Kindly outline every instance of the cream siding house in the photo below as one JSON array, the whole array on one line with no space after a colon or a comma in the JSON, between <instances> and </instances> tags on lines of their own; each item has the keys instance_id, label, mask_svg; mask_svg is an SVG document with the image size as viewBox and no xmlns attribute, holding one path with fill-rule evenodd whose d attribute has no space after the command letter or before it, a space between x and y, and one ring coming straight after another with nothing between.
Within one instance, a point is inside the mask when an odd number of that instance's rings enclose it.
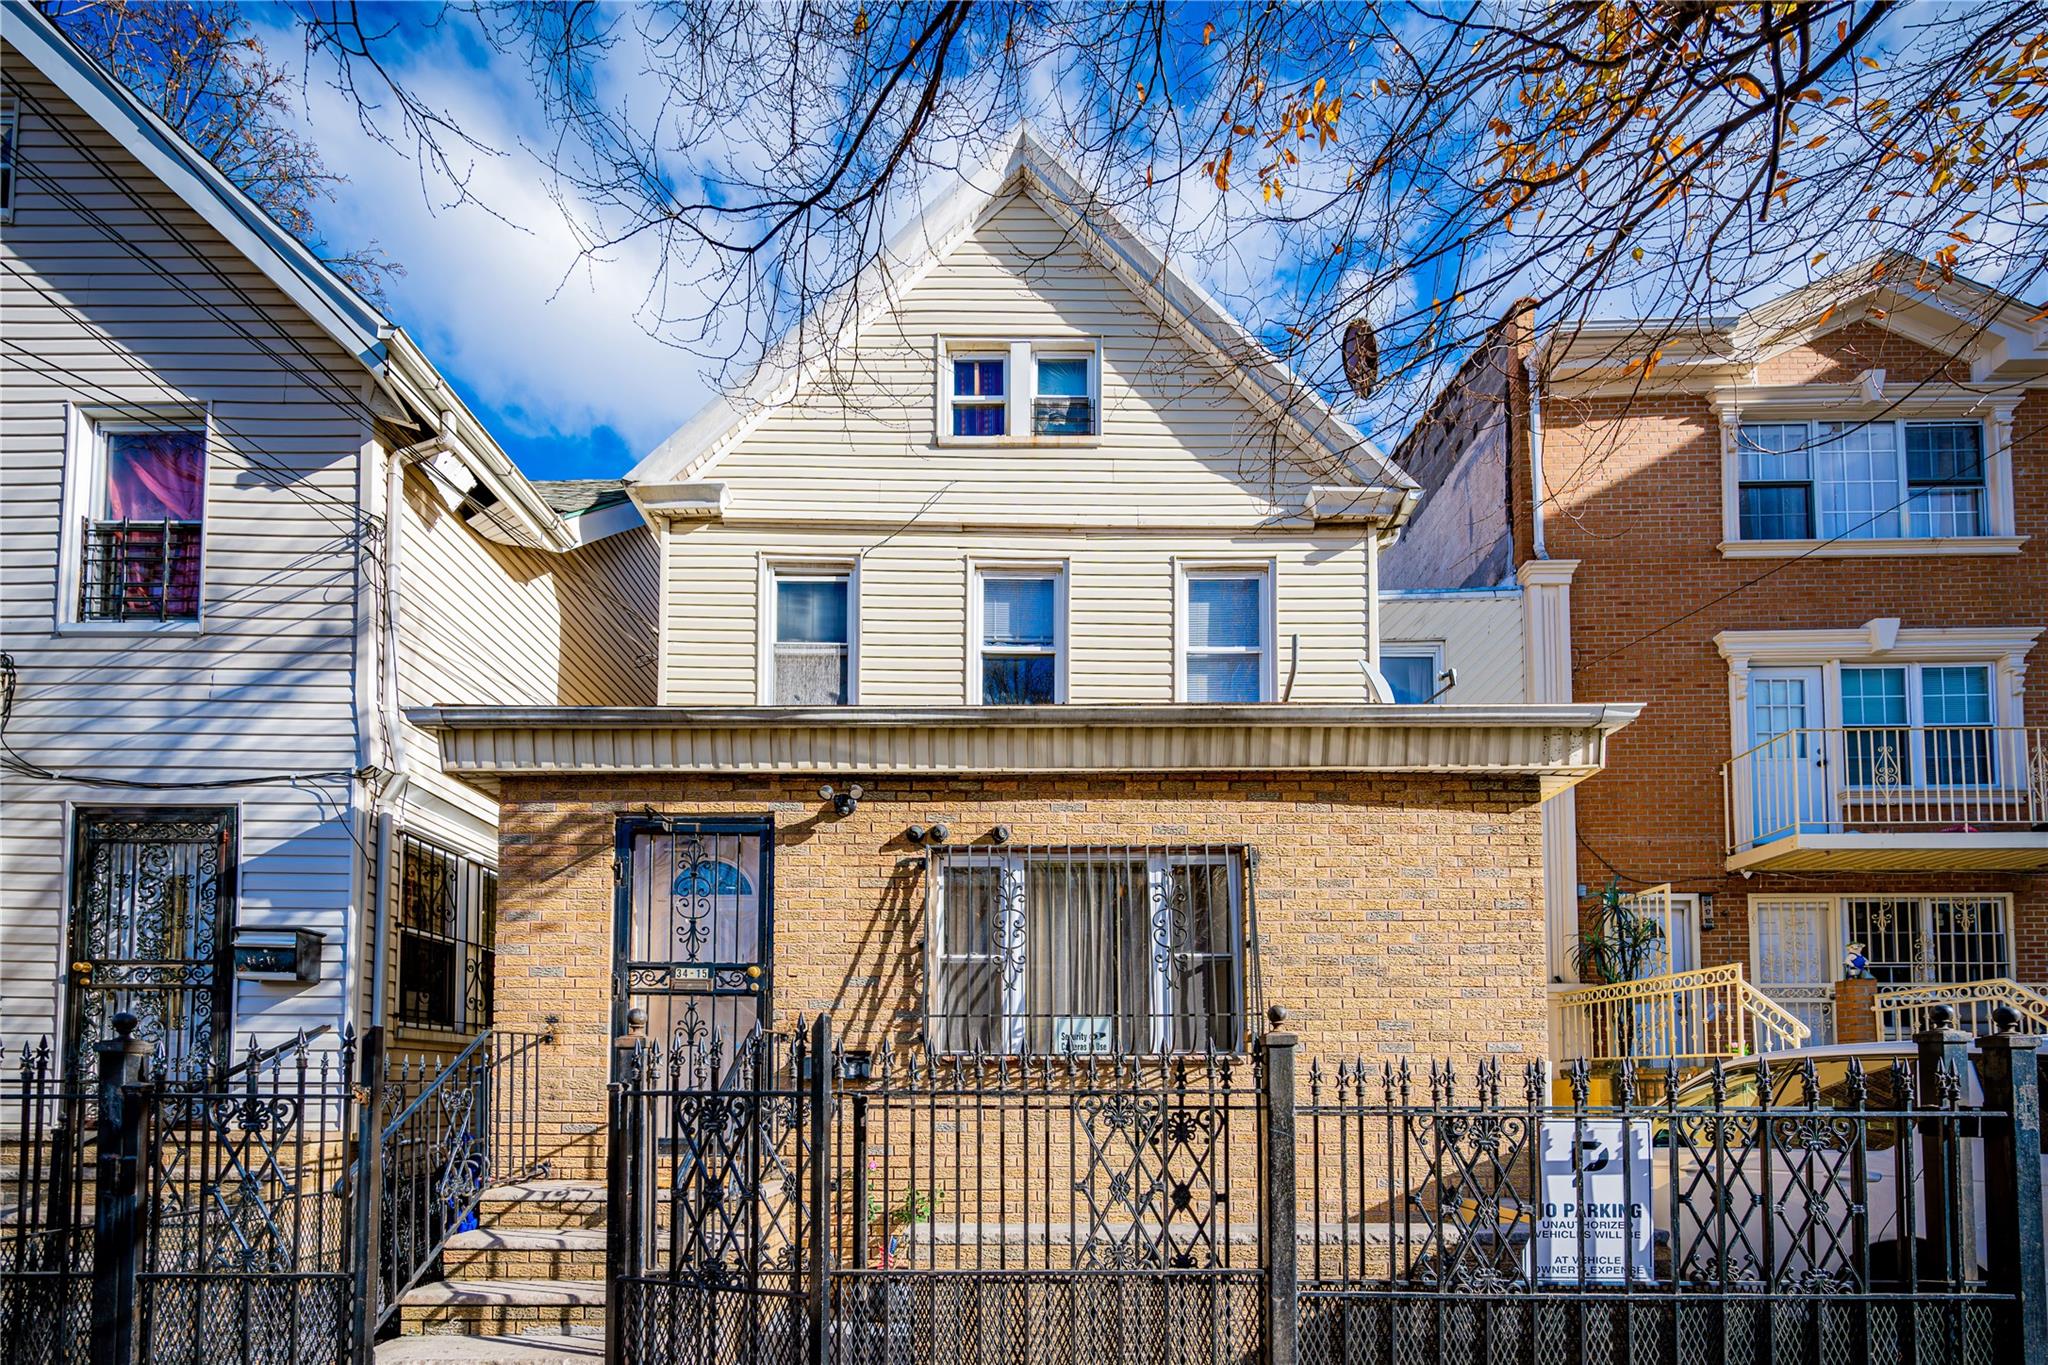
<instances>
[{"instance_id":1,"label":"cream siding house","mask_svg":"<svg viewBox=\"0 0 2048 1365\"><path fill-rule=\"evenodd\" d=\"M374 906L446 909L433 873L456 869L465 912L486 916L496 806L437 770L400 708L424 697L590 703L652 701L655 579L654 541L622 493L528 484L403 333L329 272L27 6L5 6L0 93L17 129L8 202L0 232L0 445L0 623L8 665L0 855L0 1037L90 1043L115 1008L136 1009L170 1058L217 1055L229 1040L366 1020L378 988L391 1014L405 992L444 1015L489 939L446 917L404 981L402 938ZM262 929L312 932L308 980L277 980L279 962L233 964L235 936ZM405 866L410 839L436 851ZM371 965L381 942L393 970Z\"/></svg>"},{"instance_id":2,"label":"cream siding house","mask_svg":"<svg viewBox=\"0 0 2048 1365\"><path fill-rule=\"evenodd\" d=\"M1454 605L1379 591L1379 556L1413 509L1414 483L1159 254L1094 204L1049 151L1020 133L1007 156L916 223L856 293L811 320L802 364L774 356L754 382L688 422L627 477L662 546L659 704L643 708L434 706L410 714L437 735L443 768L498 793L504 881L497 1002L509 1028L560 1024L541 1085L551 1168L565 1175L604 1169L604 1077L616 1035L633 1029L702 1040L830 1010L851 1047L1148 1052L1247 1048L1278 1004L1325 1047L1471 1057L1544 1051L1541 807L1592 771L1634 707L1524 704L1517 594ZM1458 699L1397 704L1379 666L1392 621L1458 671Z\"/></svg>"}]
</instances>

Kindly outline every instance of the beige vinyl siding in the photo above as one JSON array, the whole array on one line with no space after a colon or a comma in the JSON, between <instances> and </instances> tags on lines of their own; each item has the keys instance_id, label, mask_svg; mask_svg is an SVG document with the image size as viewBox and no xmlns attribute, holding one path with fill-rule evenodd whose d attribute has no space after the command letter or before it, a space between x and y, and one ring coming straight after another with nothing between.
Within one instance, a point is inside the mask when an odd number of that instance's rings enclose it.
<instances>
[{"instance_id":1,"label":"beige vinyl siding","mask_svg":"<svg viewBox=\"0 0 2048 1365\"><path fill-rule=\"evenodd\" d=\"M1382 651L1396 651L1404 644L1434 644L1442 649L1444 666L1458 672L1457 684L1437 699L1444 704L1507 704L1525 702L1523 604L1519 590L1387 592L1381 598Z\"/></svg>"},{"instance_id":2,"label":"beige vinyl siding","mask_svg":"<svg viewBox=\"0 0 2048 1365\"><path fill-rule=\"evenodd\" d=\"M1352 536L1266 536L908 532L877 546L878 534L838 529L701 526L674 529L668 538L668 636L662 702L681 705L752 704L757 700L762 565L771 559L859 560L859 701L871 705L962 704L966 701L969 564L1067 563L1069 702L1168 702L1174 698L1176 564L1276 564L1277 683L1287 687L1293 637L1301 639L1292 701L1356 702L1364 696L1358 661L1365 653L1365 549Z\"/></svg>"},{"instance_id":3,"label":"beige vinyl siding","mask_svg":"<svg viewBox=\"0 0 2048 1365\"><path fill-rule=\"evenodd\" d=\"M1279 456L1274 425L1257 414L1219 370L1171 332L1153 309L1099 264L1037 204L1015 195L1001 202L952 253L909 289L894 312L868 325L851 348L791 401L771 411L705 476L729 484L733 519L792 516L898 522L920 512L927 521L1066 526L1244 527L1300 511L1310 482L1332 482L1336 472L1328 455ZM947 445L935 440L939 339L1100 339L1100 440L1076 445Z\"/></svg>"},{"instance_id":4,"label":"beige vinyl siding","mask_svg":"<svg viewBox=\"0 0 2048 1365\"><path fill-rule=\"evenodd\" d=\"M0 629L20 671L20 696L6 736L12 748L47 768L169 783L356 767L355 627L358 466L369 425L347 396L361 391L361 368L8 48L0 54L20 103L21 175L14 221L0 228L0 449ZM244 983L234 1003L238 1025L265 1035L341 1017L345 927L354 871L349 780L172 793L118 791L6 775L0 835L0 1035L12 1042L56 1030L64 941L68 805L240 805L240 923L312 926L328 934L325 980L305 991ZM196 633L54 630L69 409L168 404L203 405L212 417L204 559L204 629ZM87 152L68 146L33 105L53 112Z\"/></svg>"}]
</instances>

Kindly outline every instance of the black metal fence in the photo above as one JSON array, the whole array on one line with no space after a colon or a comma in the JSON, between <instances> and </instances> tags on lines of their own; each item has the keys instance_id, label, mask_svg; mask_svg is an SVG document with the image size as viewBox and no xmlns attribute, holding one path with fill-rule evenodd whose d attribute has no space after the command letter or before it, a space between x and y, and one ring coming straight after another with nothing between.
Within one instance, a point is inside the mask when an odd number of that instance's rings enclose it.
<instances>
[{"instance_id":1,"label":"black metal fence","mask_svg":"<svg viewBox=\"0 0 2048 1365\"><path fill-rule=\"evenodd\" d=\"M134 1038L136 1016L119 1014L114 1037L98 1045L95 1080L65 1066L46 1044L25 1051L0 1094L0 1123L6 1124L12 1183L0 1267L0 1360L41 1365L147 1359L167 1365L234 1359L252 1365L340 1358L349 1350L354 1261L350 1230L354 1038L320 1049L307 1034L198 1079L166 1073L150 1044Z\"/></svg>"},{"instance_id":2,"label":"black metal fence","mask_svg":"<svg viewBox=\"0 0 2048 1365\"><path fill-rule=\"evenodd\" d=\"M756 1034L735 1049L623 1039L613 1093L611 1359L781 1365L839 1359L866 1365L1272 1361L1329 1365L1800 1362L2030 1362L2044 1358L2039 1095L2032 1038L1933 1032L1904 1052L1786 1066L1755 1057L1651 1088L1619 1075L1613 1104L1593 1105L1583 1065L1554 1099L1548 1070L1345 1065L1296 1072L1293 1038L1271 1032L1248 1057L863 1056L836 1047L825 1020L793 1037Z\"/></svg>"}]
</instances>

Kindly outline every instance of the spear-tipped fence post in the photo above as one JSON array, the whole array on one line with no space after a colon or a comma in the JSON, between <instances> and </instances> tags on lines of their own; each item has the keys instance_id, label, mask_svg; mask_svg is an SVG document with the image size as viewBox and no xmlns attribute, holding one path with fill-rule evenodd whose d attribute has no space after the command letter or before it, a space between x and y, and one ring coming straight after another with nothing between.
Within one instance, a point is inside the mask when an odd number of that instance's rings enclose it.
<instances>
[{"instance_id":1,"label":"spear-tipped fence post","mask_svg":"<svg viewBox=\"0 0 2048 1365\"><path fill-rule=\"evenodd\" d=\"M1295 1086L1295 1033L1283 1031L1286 1011L1276 1004L1268 1011L1272 1030L1264 1034L1265 1103L1264 1186L1261 1206L1266 1222L1259 1239L1268 1261L1262 1315L1265 1365L1295 1365L1298 1354L1297 1120Z\"/></svg>"},{"instance_id":2,"label":"spear-tipped fence post","mask_svg":"<svg viewBox=\"0 0 2048 1365\"><path fill-rule=\"evenodd\" d=\"M808 1356L810 1365L829 1365L832 1355L830 1299L834 1225L830 1171L832 1103L833 1042L830 1015L821 1012L813 1023L808 1082L810 1161L808 1176L811 1213L807 1298L811 1335Z\"/></svg>"},{"instance_id":3,"label":"spear-tipped fence post","mask_svg":"<svg viewBox=\"0 0 2048 1365\"><path fill-rule=\"evenodd\" d=\"M2044 1253L2041 1168L2042 1124L2036 1037L2018 1033L2018 1011L2001 1003L1992 1015L1998 1031L1979 1040L1978 1069L1985 1113L1982 1119L1988 1276L1992 1291L2012 1295L2015 1303L2002 1320L2006 1346L1995 1353L1999 1359L2029 1362L2048 1361L2048 1253Z\"/></svg>"},{"instance_id":4,"label":"spear-tipped fence post","mask_svg":"<svg viewBox=\"0 0 2048 1365\"><path fill-rule=\"evenodd\" d=\"M150 1092L142 1083L143 1062L155 1052L154 1044L133 1037L139 1018L125 1011L112 1017L116 1036L97 1044L99 1105L90 1356L93 1365L129 1365L133 1361L138 1314L136 1280L143 1227L142 1171Z\"/></svg>"},{"instance_id":5,"label":"spear-tipped fence post","mask_svg":"<svg viewBox=\"0 0 2048 1365\"><path fill-rule=\"evenodd\" d=\"M356 1244L356 1297L351 1358L359 1365L367 1365L374 1357L375 1338L381 1317L383 1226L382 1210L385 1178L382 1135L386 1073L386 1035L383 1025L373 1025L363 1031L358 1057L356 1181L353 1236Z\"/></svg>"},{"instance_id":6,"label":"spear-tipped fence post","mask_svg":"<svg viewBox=\"0 0 2048 1365\"><path fill-rule=\"evenodd\" d=\"M1968 1071L1970 1035L1952 1027L1953 1009L1942 1003L1930 1011L1930 1028L1915 1035L1918 1101L1922 1109L1951 1111L1921 1120L1921 1174L1925 1184L1925 1233L1929 1249L1923 1270L1947 1288L1961 1288L1974 1263L1975 1249L1970 1145L1960 1140L1960 1125L1954 1113L1958 1081Z\"/></svg>"}]
</instances>

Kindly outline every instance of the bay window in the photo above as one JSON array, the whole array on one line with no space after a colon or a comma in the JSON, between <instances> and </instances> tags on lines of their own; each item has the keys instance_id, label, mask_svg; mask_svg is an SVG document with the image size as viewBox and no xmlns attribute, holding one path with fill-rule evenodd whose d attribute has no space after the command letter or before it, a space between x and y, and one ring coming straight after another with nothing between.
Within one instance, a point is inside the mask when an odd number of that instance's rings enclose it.
<instances>
[{"instance_id":1,"label":"bay window","mask_svg":"<svg viewBox=\"0 0 2048 1365\"><path fill-rule=\"evenodd\" d=\"M1737 431L1737 524L1741 540L1871 540L1981 537L1989 533L1984 427L1977 421L1743 421Z\"/></svg>"},{"instance_id":2,"label":"bay window","mask_svg":"<svg viewBox=\"0 0 2048 1365\"><path fill-rule=\"evenodd\" d=\"M1244 851L1237 847L1201 846L1173 848L958 848L929 855L926 1041L935 1052L1061 1055L1159 1054L1241 1049L1244 1029L1243 932Z\"/></svg>"}]
</instances>

